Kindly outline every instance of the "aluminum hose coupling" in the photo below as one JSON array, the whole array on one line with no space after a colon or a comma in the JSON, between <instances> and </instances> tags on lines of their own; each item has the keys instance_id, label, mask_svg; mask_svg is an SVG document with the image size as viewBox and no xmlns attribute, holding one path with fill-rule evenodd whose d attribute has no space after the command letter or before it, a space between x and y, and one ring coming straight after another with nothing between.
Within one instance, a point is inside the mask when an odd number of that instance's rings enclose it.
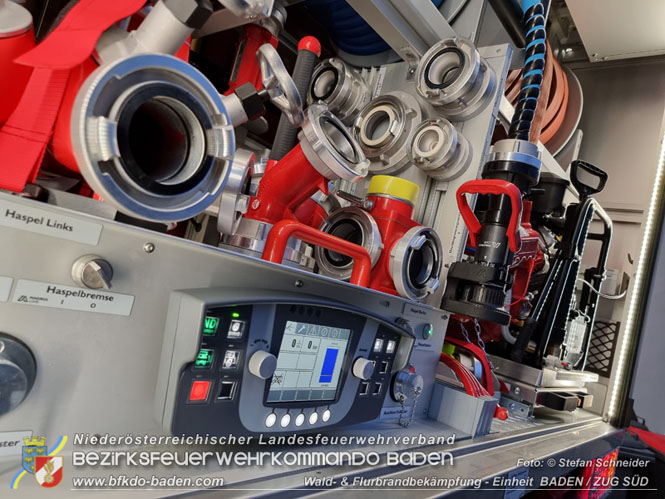
<instances>
[{"instance_id":1,"label":"aluminum hose coupling","mask_svg":"<svg viewBox=\"0 0 665 499\"><path fill-rule=\"evenodd\" d=\"M413 132L422 119L422 111L416 98L408 93L400 91L394 91L375 98L368 103L360 112L355 119L353 127L354 134L370 162L370 172L377 174L396 174L404 170L410 165L409 156L409 145Z\"/></svg>"},{"instance_id":2,"label":"aluminum hose coupling","mask_svg":"<svg viewBox=\"0 0 665 499\"><path fill-rule=\"evenodd\" d=\"M370 288L414 300L423 300L439 287L442 267L442 244L435 231L419 224L413 219L413 206L418 193L418 185L396 177L377 175L371 180L366 199L358 199L354 206L343 208L331 214L320 228L325 232L364 247L370 256L372 266ZM314 252L321 274L348 281L351 271L351 261L347 256L319 247Z\"/></svg>"},{"instance_id":3,"label":"aluminum hose coupling","mask_svg":"<svg viewBox=\"0 0 665 499\"><path fill-rule=\"evenodd\" d=\"M415 128L409 147L411 161L416 166L433 178L442 181L451 181L458 177L466 171L472 161L472 151L470 143L462 134L458 132L454 125L444 118L425 120Z\"/></svg>"},{"instance_id":4,"label":"aluminum hose coupling","mask_svg":"<svg viewBox=\"0 0 665 499\"><path fill-rule=\"evenodd\" d=\"M188 63L169 55L157 54L140 54L119 59L96 69L85 81L78 92L71 113L71 142L78 169L95 192L122 212L143 219L166 222L182 220L195 216L215 201L225 184L235 148L234 134L230 119L219 95L207 78Z\"/></svg>"},{"instance_id":5,"label":"aluminum hose coupling","mask_svg":"<svg viewBox=\"0 0 665 499\"><path fill-rule=\"evenodd\" d=\"M361 76L349 68L341 59L331 58L320 63L315 69L311 81L307 99L308 104L319 102L325 103L331 111L346 125L351 125L357 113L361 109L369 102L371 94L367 85Z\"/></svg>"},{"instance_id":6,"label":"aluminum hose coupling","mask_svg":"<svg viewBox=\"0 0 665 499\"><path fill-rule=\"evenodd\" d=\"M496 87L496 76L491 68L469 41L459 38L441 40L431 47L419 61L416 72L416 86L419 94L440 111L442 115L454 121L461 121L469 119L481 112L488 103Z\"/></svg>"}]
</instances>

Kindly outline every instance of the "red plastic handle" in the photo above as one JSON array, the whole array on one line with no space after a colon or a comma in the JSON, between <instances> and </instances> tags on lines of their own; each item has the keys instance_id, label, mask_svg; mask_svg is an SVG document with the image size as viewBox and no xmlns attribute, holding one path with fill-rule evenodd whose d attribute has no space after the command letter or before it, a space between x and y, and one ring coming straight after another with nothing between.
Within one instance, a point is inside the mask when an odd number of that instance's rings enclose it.
<instances>
[{"instance_id":1,"label":"red plastic handle","mask_svg":"<svg viewBox=\"0 0 665 499\"><path fill-rule=\"evenodd\" d=\"M486 194L505 195L509 197L511 202L512 212L507 230L507 234L510 250L514 253L519 251L521 244L519 230L522 208L522 202L521 193L518 187L514 184L507 181L491 179L480 179L466 182L460 186L457 192L457 204L463 219L468 229L471 246L475 248L477 244L477 236L481 228L481 224L471 209L464 194Z\"/></svg>"},{"instance_id":2,"label":"red plastic handle","mask_svg":"<svg viewBox=\"0 0 665 499\"><path fill-rule=\"evenodd\" d=\"M311 244L315 244L351 257L354 261L350 282L362 287L368 287L370 278L371 260L368 251L363 247L293 220L282 220L274 225L267 238L262 256L263 259L274 263L282 262L288 239L294 237Z\"/></svg>"}]
</instances>

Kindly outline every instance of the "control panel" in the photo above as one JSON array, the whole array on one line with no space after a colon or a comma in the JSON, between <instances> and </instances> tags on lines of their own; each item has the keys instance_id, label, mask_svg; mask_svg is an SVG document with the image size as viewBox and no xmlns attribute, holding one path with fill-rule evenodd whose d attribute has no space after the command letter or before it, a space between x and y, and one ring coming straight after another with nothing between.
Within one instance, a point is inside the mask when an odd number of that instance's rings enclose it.
<instances>
[{"instance_id":1,"label":"control panel","mask_svg":"<svg viewBox=\"0 0 665 499\"><path fill-rule=\"evenodd\" d=\"M164 341L155 408L157 416L165 430L175 434L241 434L309 431L370 421L378 418L387 399L391 398L391 385L398 372L407 366L415 339L413 333L397 323L391 323L350 306L332 302L317 302L295 296L285 299L275 297L253 302L234 301L225 303L213 290L173 292ZM228 297L229 290L218 291Z\"/></svg>"}]
</instances>

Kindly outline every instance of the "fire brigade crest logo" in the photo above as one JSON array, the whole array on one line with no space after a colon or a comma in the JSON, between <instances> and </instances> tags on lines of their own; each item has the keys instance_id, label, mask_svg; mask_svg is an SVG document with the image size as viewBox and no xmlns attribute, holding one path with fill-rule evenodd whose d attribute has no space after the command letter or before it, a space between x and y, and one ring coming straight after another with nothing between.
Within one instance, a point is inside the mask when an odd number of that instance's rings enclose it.
<instances>
[{"instance_id":1,"label":"fire brigade crest logo","mask_svg":"<svg viewBox=\"0 0 665 499\"><path fill-rule=\"evenodd\" d=\"M62 456L36 456L35 472L34 476L36 481L40 486L48 488L57 486L61 482L63 475L63 468L64 460Z\"/></svg>"},{"instance_id":2,"label":"fire brigade crest logo","mask_svg":"<svg viewBox=\"0 0 665 499\"><path fill-rule=\"evenodd\" d=\"M64 446L67 440L67 436L62 436L58 438L55 445L49 450L46 445L46 438L34 436L24 438L24 445L22 449L22 468L17 472L12 481L10 488L17 489L21 478L27 473L34 475L35 480L41 487L50 488L57 486L62 481L64 460L62 456L56 455Z\"/></svg>"}]
</instances>

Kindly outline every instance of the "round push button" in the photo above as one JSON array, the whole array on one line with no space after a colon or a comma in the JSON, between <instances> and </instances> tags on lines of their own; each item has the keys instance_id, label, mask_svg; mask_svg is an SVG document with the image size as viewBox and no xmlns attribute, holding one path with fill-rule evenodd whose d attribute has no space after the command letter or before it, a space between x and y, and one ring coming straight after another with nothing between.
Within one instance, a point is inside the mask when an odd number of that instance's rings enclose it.
<instances>
[{"instance_id":1,"label":"round push button","mask_svg":"<svg viewBox=\"0 0 665 499\"><path fill-rule=\"evenodd\" d=\"M330 420L331 416L331 411L328 409L326 409L322 414L321 418L323 422L327 422Z\"/></svg>"},{"instance_id":2,"label":"round push button","mask_svg":"<svg viewBox=\"0 0 665 499\"><path fill-rule=\"evenodd\" d=\"M291 420L291 417L288 413L283 415L280 421L280 425L282 428L286 428L289 424Z\"/></svg>"},{"instance_id":3,"label":"round push button","mask_svg":"<svg viewBox=\"0 0 665 499\"><path fill-rule=\"evenodd\" d=\"M273 427L276 422L277 418L276 414L274 413L269 413L265 420L265 426L269 428Z\"/></svg>"},{"instance_id":4,"label":"round push button","mask_svg":"<svg viewBox=\"0 0 665 499\"><path fill-rule=\"evenodd\" d=\"M305 420L305 415L302 413L301 413L297 415L295 419L295 425L298 427L302 426L304 424Z\"/></svg>"}]
</instances>

